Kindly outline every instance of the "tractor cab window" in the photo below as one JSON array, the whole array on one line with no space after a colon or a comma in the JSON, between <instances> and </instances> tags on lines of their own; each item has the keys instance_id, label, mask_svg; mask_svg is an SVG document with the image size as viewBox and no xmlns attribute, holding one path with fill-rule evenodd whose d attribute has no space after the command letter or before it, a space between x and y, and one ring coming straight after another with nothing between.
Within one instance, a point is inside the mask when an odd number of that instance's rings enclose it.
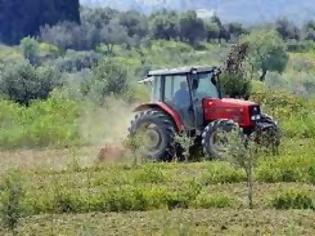
<instances>
[{"instance_id":1,"label":"tractor cab window","mask_svg":"<svg viewBox=\"0 0 315 236\"><path fill-rule=\"evenodd\" d=\"M166 76L165 79L165 102L175 107L188 107L190 103L190 97L188 85L187 80L187 76L185 75L175 75L171 76Z\"/></svg>"},{"instance_id":2,"label":"tractor cab window","mask_svg":"<svg viewBox=\"0 0 315 236\"><path fill-rule=\"evenodd\" d=\"M161 77L159 76L155 76L153 81L152 92L152 101L156 102L161 101L162 86L161 85Z\"/></svg>"},{"instance_id":3,"label":"tractor cab window","mask_svg":"<svg viewBox=\"0 0 315 236\"><path fill-rule=\"evenodd\" d=\"M199 80L197 88L195 89L194 94L197 98L201 99L206 97L215 98L219 98L219 95L217 87L216 88L214 77L212 72L210 73L203 73L199 74Z\"/></svg>"},{"instance_id":4,"label":"tractor cab window","mask_svg":"<svg viewBox=\"0 0 315 236\"><path fill-rule=\"evenodd\" d=\"M191 101L188 83L187 80L187 75L172 75L168 76L165 76L165 93L164 100L166 104L167 104L178 113L186 127L188 128L193 127L192 116L191 112L189 108L191 107Z\"/></svg>"}]
</instances>

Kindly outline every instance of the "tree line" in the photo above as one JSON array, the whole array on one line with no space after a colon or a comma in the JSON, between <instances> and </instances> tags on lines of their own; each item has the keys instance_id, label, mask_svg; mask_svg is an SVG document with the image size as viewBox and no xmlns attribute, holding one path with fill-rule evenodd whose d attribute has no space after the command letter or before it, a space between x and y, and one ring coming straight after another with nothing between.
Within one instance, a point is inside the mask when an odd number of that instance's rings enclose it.
<instances>
[{"instance_id":1,"label":"tree line","mask_svg":"<svg viewBox=\"0 0 315 236\"><path fill-rule=\"evenodd\" d=\"M130 47L139 45L149 40L172 40L184 42L196 47L202 42L237 42L240 37L247 34L258 26L246 27L239 23L235 22L224 24L218 16L214 15L210 18L204 19L199 18L195 11L180 12L163 10L153 13L148 16L134 10L123 12L108 8L93 9L85 8L81 8L81 24L67 22L63 22L51 27L47 25L41 28L40 34L40 38L44 41L54 44L61 48L69 48L77 50L86 50L94 49L101 43L105 44L109 53L112 52L114 44L124 44ZM315 21L311 20L307 22L300 28L286 18L280 18L275 23L263 25L262 27L273 28L279 33L283 40L290 41L310 40L315 41Z\"/></svg>"},{"instance_id":2,"label":"tree line","mask_svg":"<svg viewBox=\"0 0 315 236\"><path fill-rule=\"evenodd\" d=\"M199 18L195 11L180 12L164 10L155 12L148 16L134 10L123 12L109 8L102 8L92 9L83 7L79 8L79 0L73 0L66 3L61 0L45 1L33 0L27 0L20 4L15 0L10 1L5 1L4 7L0 9L0 21L5 23L0 25L0 41L9 44L18 44L20 40L26 36L35 36L44 41L55 45L63 49L86 50L94 49L101 43L105 44L109 53L111 52L115 44L124 44L130 47L139 45L151 39L173 40L186 42L196 47L203 41L214 42L234 42L238 40L241 35L248 34L252 29L236 22L224 24L219 17L215 15L210 18L204 19ZM311 20L307 22L300 28L286 18L280 18L273 24L263 26L275 28L284 40L310 40L315 41L315 21Z\"/></svg>"}]
</instances>

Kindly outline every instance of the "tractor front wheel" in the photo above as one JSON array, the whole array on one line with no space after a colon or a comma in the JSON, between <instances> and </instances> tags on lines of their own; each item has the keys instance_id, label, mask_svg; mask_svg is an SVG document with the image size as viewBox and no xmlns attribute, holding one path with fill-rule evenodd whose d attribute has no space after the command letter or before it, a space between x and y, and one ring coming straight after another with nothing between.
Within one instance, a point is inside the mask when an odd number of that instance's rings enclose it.
<instances>
[{"instance_id":1,"label":"tractor front wheel","mask_svg":"<svg viewBox=\"0 0 315 236\"><path fill-rule=\"evenodd\" d=\"M261 119L257 124L253 133L249 136L251 140L255 142L259 145L266 151L275 154L278 152L278 148L280 144L281 140L281 133L279 128L277 124L273 119L273 118L265 114L262 114L262 118Z\"/></svg>"},{"instance_id":2,"label":"tractor front wheel","mask_svg":"<svg viewBox=\"0 0 315 236\"><path fill-rule=\"evenodd\" d=\"M170 161L175 154L174 140L174 136L175 132L174 125L170 117L163 112L159 110L154 109L150 109L141 112L136 115L130 126L129 131L130 138L139 137L140 141L141 154L146 158L150 159L154 161Z\"/></svg>"},{"instance_id":3,"label":"tractor front wheel","mask_svg":"<svg viewBox=\"0 0 315 236\"><path fill-rule=\"evenodd\" d=\"M238 128L238 126L234 121L230 120L218 120L213 122L212 122L205 128L203 133L202 136L202 141L203 151L205 156L210 159L223 159L226 155L228 151L228 143L229 143L228 139L226 135L234 130Z\"/></svg>"}]
</instances>

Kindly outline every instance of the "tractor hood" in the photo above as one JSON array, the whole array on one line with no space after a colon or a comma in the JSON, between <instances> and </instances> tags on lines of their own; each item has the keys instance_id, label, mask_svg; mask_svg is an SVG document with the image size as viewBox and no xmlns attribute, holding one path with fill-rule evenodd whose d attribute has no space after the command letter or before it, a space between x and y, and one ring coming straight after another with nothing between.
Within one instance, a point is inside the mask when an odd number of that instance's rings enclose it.
<instances>
[{"instance_id":1,"label":"tractor hood","mask_svg":"<svg viewBox=\"0 0 315 236\"><path fill-rule=\"evenodd\" d=\"M252 106L259 105L253 102L239 99L225 98L224 98L220 100L222 101L222 102L227 105L229 104L233 106L233 107L238 106L242 107L247 106Z\"/></svg>"},{"instance_id":2,"label":"tractor hood","mask_svg":"<svg viewBox=\"0 0 315 236\"><path fill-rule=\"evenodd\" d=\"M253 102L243 100L239 99L235 99L225 98L221 99L205 98L203 101L204 116L206 121L209 122L216 120L223 119L229 119L234 121L239 124L243 128L250 127L254 125L254 121L260 118L260 109L259 105Z\"/></svg>"}]
</instances>

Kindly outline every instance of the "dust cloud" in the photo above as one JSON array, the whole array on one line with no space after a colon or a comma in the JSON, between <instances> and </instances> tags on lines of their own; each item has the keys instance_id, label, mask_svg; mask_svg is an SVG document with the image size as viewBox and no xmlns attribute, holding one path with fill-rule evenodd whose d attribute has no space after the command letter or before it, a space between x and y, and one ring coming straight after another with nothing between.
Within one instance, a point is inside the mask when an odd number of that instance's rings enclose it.
<instances>
[{"instance_id":1,"label":"dust cloud","mask_svg":"<svg viewBox=\"0 0 315 236\"><path fill-rule=\"evenodd\" d=\"M97 107L95 106L87 107L84 113L79 122L80 129L81 135L86 142L91 145L102 147L107 144L112 144L116 145L121 146L128 134L128 129L130 122L134 115L132 111L136 104L133 105L126 102L121 99L118 99L114 97L107 97L103 107Z\"/></svg>"}]
</instances>

